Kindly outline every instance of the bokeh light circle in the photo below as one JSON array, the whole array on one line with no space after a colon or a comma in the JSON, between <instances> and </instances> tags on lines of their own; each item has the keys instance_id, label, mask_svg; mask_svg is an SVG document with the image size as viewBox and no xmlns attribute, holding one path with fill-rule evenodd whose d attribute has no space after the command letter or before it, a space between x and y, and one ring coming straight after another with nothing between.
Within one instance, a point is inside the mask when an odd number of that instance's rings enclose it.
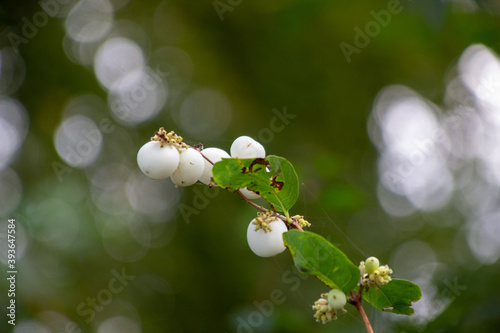
<instances>
[{"instance_id":1,"label":"bokeh light circle","mask_svg":"<svg viewBox=\"0 0 500 333\"><path fill-rule=\"evenodd\" d=\"M19 151L22 144L27 134L29 125L29 120L28 115L22 104L16 100L11 98L0 99L0 170L6 167L12 160Z\"/></svg>"},{"instance_id":2,"label":"bokeh light circle","mask_svg":"<svg viewBox=\"0 0 500 333\"><path fill-rule=\"evenodd\" d=\"M92 164L98 157L102 148L103 140L102 134L95 122L85 116L77 115L68 118L57 128L54 137L54 144L59 155L66 163L74 167L83 168Z\"/></svg>"},{"instance_id":3,"label":"bokeh light circle","mask_svg":"<svg viewBox=\"0 0 500 333\"><path fill-rule=\"evenodd\" d=\"M468 244L472 252L478 261L487 264L492 264L498 261L500 257L500 242L498 241L500 238L500 211L492 211L470 222L468 226L467 239Z\"/></svg>"},{"instance_id":4,"label":"bokeh light circle","mask_svg":"<svg viewBox=\"0 0 500 333\"><path fill-rule=\"evenodd\" d=\"M180 194L172 182L168 179L164 181L159 181L151 179L138 172L131 175L127 181L126 190L128 201L135 211L148 218L149 221L155 223L164 223L174 216L177 211L177 206L180 201Z\"/></svg>"},{"instance_id":5,"label":"bokeh light circle","mask_svg":"<svg viewBox=\"0 0 500 333\"><path fill-rule=\"evenodd\" d=\"M182 127L187 133L193 137L203 139L220 137L225 132L231 122L232 114L232 107L230 102L225 95L216 90L204 88L193 91L187 95L180 108L174 116L178 125Z\"/></svg>"},{"instance_id":6,"label":"bokeh light circle","mask_svg":"<svg viewBox=\"0 0 500 333\"><path fill-rule=\"evenodd\" d=\"M109 106L115 119L126 125L134 125L150 119L157 115L161 110L165 104L168 96L168 91L166 83L164 79L149 68L137 70L131 72L118 81L111 87L108 99Z\"/></svg>"},{"instance_id":7,"label":"bokeh light circle","mask_svg":"<svg viewBox=\"0 0 500 333\"><path fill-rule=\"evenodd\" d=\"M65 21L65 26L67 34L76 41L81 42L93 42L102 39L111 29L113 21L113 8L111 4L108 0L81 0L71 9Z\"/></svg>"},{"instance_id":8,"label":"bokeh light circle","mask_svg":"<svg viewBox=\"0 0 500 333\"><path fill-rule=\"evenodd\" d=\"M119 80L123 78L131 72L142 69L145 63L144 55L140 47L134 42L126 38L118 37L109 39L99 47L94 60L94 68L95 74L100 83L107 89L109 89Z\"/></svg>"},{"instance_id":9,"label":"bokeh light circle","mask_svg":"<svg viewBox=\"0 0 500 333\"><path fill-rule=\"evenodd\" d=\"M22 320L17 322L13 329L12 333L50 333L52 332L49 327L48 327L40 322L33 320Z\"/></svg>"},{"instance_id":10,"label":"bokeh light circle","mask_svg":"<svg viewBox=\"0 0 500 333\"><path fill-rule=\"evenodd\" d=\"M96 333L141 333L142 331L139 323L135 321L128 317L122 316L114 316L103 321L99 326Z\"/></svg>"},{"instance_id":11,"label":"bokeh light circle","mask_svg":"<svg viewBox=\"0 0 500 333\"><path fill-rule=\"evenodd\" d=\"M427 283L431 281L436 268L437 261L436 254L432 247L428 244L419 240L411 240L400 245L391 253L390 266L397 273L399 278L408 279L417 283Z\"/></svg>"}]
</instances>

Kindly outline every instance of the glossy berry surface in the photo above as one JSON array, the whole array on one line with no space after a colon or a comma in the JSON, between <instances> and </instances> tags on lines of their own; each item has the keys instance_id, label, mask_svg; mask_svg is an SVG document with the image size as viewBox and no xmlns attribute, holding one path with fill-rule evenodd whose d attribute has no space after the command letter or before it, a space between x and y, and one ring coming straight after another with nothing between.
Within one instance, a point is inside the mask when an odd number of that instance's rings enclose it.
<instances>
[{"instance_id":1,"label":"glossy berry surface","mask_svg":"<svg viewBox=\"0 0 500 333\"><path fill-rule=\"evenodd\" d=\"M137 155L137 163L142 172L147 176L153 179L164 179L170 177L178 167L180 158L178 150L173 146L167 144L163 144L157 141L149 141L140 148Z\"/></svg>"}]
</instances>

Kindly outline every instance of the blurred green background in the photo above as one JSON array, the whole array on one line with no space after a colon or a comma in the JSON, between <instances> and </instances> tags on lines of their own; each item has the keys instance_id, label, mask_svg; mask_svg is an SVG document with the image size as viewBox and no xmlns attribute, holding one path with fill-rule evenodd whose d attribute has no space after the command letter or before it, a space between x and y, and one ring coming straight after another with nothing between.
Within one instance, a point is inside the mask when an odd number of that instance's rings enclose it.
<instances>
[{"instance_id":1,"label":"blurred green background","mask_svg":"<svg viewBox=\"0 0 500 333\"><path fill-rule=\"evenodd\" d=\"M248 134L263 143L268 154L282 155L294 164L301 182L301 197L291 213L304 215L312 224L310 230L326 237L357 263L372 254L392 267L394 277L410 279L421 286L424 297L415 304L415 314L410 318L366 309L376 332L494 332L500 330L500 241L500 60L500 5L494 0L418 1L236 1L45 0L41 1L0 1L0 221L1 261L0 332L364 332L364 326L352 305L337 321L322 325L314 321L311 305L325 289L316 279L298 274L288 252L266 259L255 257L246 244L246 228L256 211L235 195L200 184L177 190L169 180L153 181L141 174L135 161L137 151L161 125L182 135L187 143L229 149L233 139ZM16 218L16 326L7 324L7 219ZM182 215L178 207L189 207L190 216Z\"/></svg>"}]
</instances>

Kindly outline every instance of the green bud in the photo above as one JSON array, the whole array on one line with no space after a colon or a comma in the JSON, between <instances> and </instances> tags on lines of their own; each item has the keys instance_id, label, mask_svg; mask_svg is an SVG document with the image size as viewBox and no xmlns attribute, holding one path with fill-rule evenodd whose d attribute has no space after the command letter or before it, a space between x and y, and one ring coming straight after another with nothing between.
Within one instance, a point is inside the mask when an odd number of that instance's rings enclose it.
<instances>
[{"instance_id":1,"label":"green bud","mask_svg":"<svg viewBox=\"0 0 500 333\"><path fill-rule=\"evenodd\" d=\"M370 274L374 272L374 271L378 269L380 264L378 259L375 257L370 257L366 260L365 264L365 268L367 273Z\"/></svg>"}]
</instances>

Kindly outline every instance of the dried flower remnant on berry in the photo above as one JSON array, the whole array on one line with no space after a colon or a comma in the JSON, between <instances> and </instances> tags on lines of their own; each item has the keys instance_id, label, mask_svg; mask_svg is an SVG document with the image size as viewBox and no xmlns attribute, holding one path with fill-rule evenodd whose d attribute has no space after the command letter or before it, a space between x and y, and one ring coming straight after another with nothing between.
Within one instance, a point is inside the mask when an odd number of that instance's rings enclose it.
<instances>
[{"instance_id":1,"label":"dried flower remnant on berry","mask_svg":"<svg viewBox=\"0 0 500 333\"><path fill-rule=\"evenodd\" d=\"M265 233L272 231L270 223L276 221L276 216L274 216L272 211L268 211L266 212L258 212L257 215L258 215L254 222L252 222L255 226L255 231L262 229Z\"/></svg>"},{"instance_id":2,"label":"dried flower remnant on berry","mask_svg":"<svg viewBox=\"0 0 500 333\"><path fill-rule=\"evenodd\" d=\"M183 139L182 137L178 135L173 131L168 132L163 128L165 127L161 127L158 131L155 132L155 136L154 136L150 139L153 141L158 141L162 143L162 145L165 144L173 145L175 147L179 150L181 149L185 149L189 147L187 144L182 141Z\"/></svg>"}]
</instances>

